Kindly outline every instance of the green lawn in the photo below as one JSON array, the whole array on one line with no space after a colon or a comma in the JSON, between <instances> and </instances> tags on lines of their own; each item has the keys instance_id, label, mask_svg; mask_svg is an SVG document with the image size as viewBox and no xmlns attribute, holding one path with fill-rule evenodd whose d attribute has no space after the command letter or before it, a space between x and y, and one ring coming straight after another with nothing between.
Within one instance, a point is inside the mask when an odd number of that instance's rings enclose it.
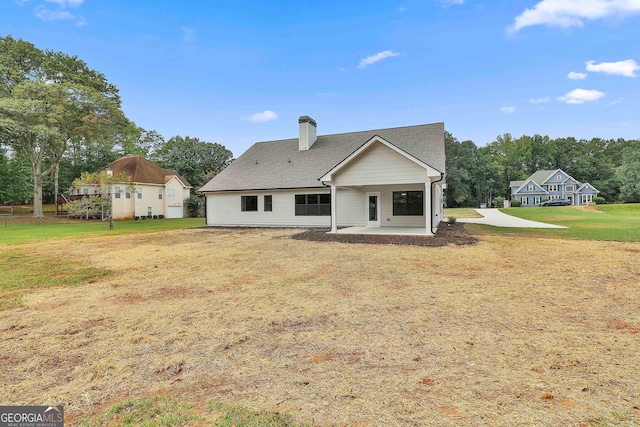
<instances>
[{"instance_id":1,"label":"green lawn","mask_svg":"<svg viewBox=\"0 0 640 427\"><path fill-rule=\"evenodd\" d=\"M71 237L76 237L88 235L121 234L125 233L148 232L203 226L204 218L190 218L135 221L131 220L115 221L113 230L109 230L109 222L92 221L67 223L45 222L17 222L9 218L6 223L0 219L0 245L25 242L43 239Z\"/></svg>"},{"instance_id":2,"label":"green lawn","mask_svg":"<svg viewBox=\"0 0 640 427\"><path fill-rule=\"evenodd\" d=\"M504 213L521 218L569 227L568 229L532 229L500 228L501 231L509 234L550 236L574 239L615 241L640 241L640 204L618 204L614 205L600 205L596 207L583 208L573 207L535 207L500 209Z\"/></svg>"}]
</instances>

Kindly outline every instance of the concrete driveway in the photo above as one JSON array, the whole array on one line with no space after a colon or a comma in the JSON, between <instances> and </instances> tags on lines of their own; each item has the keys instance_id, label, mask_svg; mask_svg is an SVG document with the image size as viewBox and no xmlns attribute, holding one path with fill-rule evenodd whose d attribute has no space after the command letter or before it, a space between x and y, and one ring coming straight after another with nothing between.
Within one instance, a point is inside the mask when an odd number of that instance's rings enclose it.
<instances>
[{"instance_id":1,"label":"concrete driveway","mask_svg":"<svg viewBox=\"0 0 640 427\"><path fill-rule=\"evenodd\" d=\"M482 218L460 218L456 221L464 223L469 223L484 224L499 227L532 228L567 228L567 227L527 220L505 214L494 208L487 208L485 209L476 209L474 210L484 217Z\"/></svg>"}]
</instances>

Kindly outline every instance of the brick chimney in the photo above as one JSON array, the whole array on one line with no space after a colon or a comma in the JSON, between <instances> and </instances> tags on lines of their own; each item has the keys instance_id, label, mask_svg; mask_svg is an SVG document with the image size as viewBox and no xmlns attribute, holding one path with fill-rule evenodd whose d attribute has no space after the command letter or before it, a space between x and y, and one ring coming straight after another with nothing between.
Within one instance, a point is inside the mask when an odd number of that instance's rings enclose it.
<instances>
[{"instance_id":1,"label":"brick chimney","mask_svg":"<svg viewBox=\"0 0 640 427\"><path fill-rule=\"evenodd\" d=\"M317 124L314 119L308 116L301 116L299 119L299 150L309 150L314 143L316 142L317 138L316 130Z\"/></svg>"}]
</instances>

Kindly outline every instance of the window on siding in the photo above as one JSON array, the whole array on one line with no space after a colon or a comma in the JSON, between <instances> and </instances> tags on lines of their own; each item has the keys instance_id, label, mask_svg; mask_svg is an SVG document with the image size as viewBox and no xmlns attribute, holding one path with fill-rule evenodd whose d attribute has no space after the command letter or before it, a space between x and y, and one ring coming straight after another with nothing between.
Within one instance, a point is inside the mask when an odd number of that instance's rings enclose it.
<instances>
[{"instance_id":1,"label":"window on siding","mask_svg":"<svg viewBox=\"0 0 640 427\"><path fill-rule=\"evenodd\" d=\"M161 200L163 199L163 189L159 188L161 189L158 189L158 199Z\"/></svg>"},{"instance_id":2,"label":"window on siding","mask_svg":"<svg viewBox=\"0 0 640 427\"><path fill-rule=\"evenodd\" d=\"M534 204L538 205L539 204L541 203L541 197L539 196L535 196L534 199Z\"/></svg>"},{"instance_id":3,"label":"window on siding","mask_svg":"<svg viewBox=\"0 0 640 427\"><path fill-rule=\"evenodd\" d=\"M137 194L137 199L142 199L142 188L138 187L136 190Z\"/></svg>"},{"instance_id":4,"label":"window on siding","mask_svg":"<svg viewBox=\"0 0 640 427\"><path fill-rule=\"evenodd\" d=\"M393 216L422 216L424 212L424 204L423 197L424 199L423 191L403 191L399 192L393 192Z\"/></svg>"},{"instance_id":5,"label":"window on siding","mask_svg":"<svg viewBox=\"0 0 640 427\"><path fill-rule=\"evenodd\" d=\"M88 196L89 192L89 189L87 188L83 188L83 194L87 194Z\"/></svg>"},{"instance_id":6,"label":"window on siding","mask_svg":"<svg viewBox=\"0 0 640 427\"><path fill-rule=\"evenodd\" d=\"M528 191L534 191L534 185L530 184L528 186Z\"/></svg>"},{"instance_id":7,"label":"window on siding","mask_svg":"<svg viewBox=\"0 0 640 427\"><path fill-rule=\"evenodd\" d=\"M523 196L522 198L521 196L521 204L523 205L527 205L528 203L528 198L527 196Z\"/></svg>"},{"instance_id":8,"label":"window on siding","mask_svg":"<svg viewBox=\"0 0 640 427\"><path fill-rule=\"evenodd\" d=\"M121 190L119 186L115 186L114 192L116 200L121 198Z\"/></svg>"},{"instance_id":9,"label":"window on siding","mask_svg":"<svg viewBox=\"0 0 640 427\"><path fill-rule=\"evenodd\" d=\"M152 217L152 207L148 207L147 213L147 217Z\"/></svg>"},{"instance_id":10,"label":"window on siding","mask_svg":"<svg viewBox=\"0 0 640 427\"><path fill-rule=\"evenodd\" d=\"M175 189L167 189L167 197L170 198L174 198L175 196Z\"/></svg>"},{"instance_id":11,"label":"window on siding","mask_svg":"<svg viewBox=\"0 0 640 427\"><path fill-rule=\"evenodd\" d=\"M553 192L557 192L558 190L558 185L556 184L552 184L548 185L548 191Z\"/></svg>"},{"instance_id":12,"label":"window on siding","mask_svg":"<svg viewBox=\"0 0 640 427\"><path fill-rule=\"evenodd\" d=\"M557 175L557 179L559 182L562 178L562 175L560 174Z\"/></svg>"},{"instance_id":13,"label":"window on siding","mask_svg":"<svg viewBox=\"0 0 640 427\"><path fill-rule=\"evenodd\" d=\"M264 198L264 211L267 212L271 212L272 210L272 196L270 195L265 195Z\"/></svg>"},{"instance_id":14,"label":"window on siding","mask_svg":"<svg viewBox=\"0 0 640 427\"><path fill-rule=\"evenodd\" d=\"M593 195L591 194L581 194L582 204L586 204L592 201L593 199Z\"/></svg>"},{"instance_id":15,"label":"window on siding","mask_svg":"<svg viewBox=\"0 0 640 427\"><path fill-rule=\"evenodd\" d=\"M125 190L125 197L128 199L132 198L131 197L131 191L130 187L126 187Z\"/></svg>"},{"instance_id":16,"label":"window on siding","mask_svg":"<svg viewBox=\"0 0 640 427\"><path fill-rule=\"evenodd\" d=\"M252 211L258 211L258 196L241 196L241 211L245 212Z\"/></svg>"},{"instance_id":17,"label":"window on siding","mask_svg":"<svg viewBox=\"0 0 640 427\"><path fill-rule=\"evenodd\" d=\"M305 195L295 195L295 216L331 216L331 194L307 194Z\"/></svg>"},{"instance_id":18,"label":"window on siding","mask_svg":"<svg viewBox=\"0 0 640 427\"><path fill-rule=\"evenodd\" d=\"M567 190L565 191L572 191L570 192L574 191L574 186L572 185L567 185L565 189Z\"/></svg>"}]
</instances>

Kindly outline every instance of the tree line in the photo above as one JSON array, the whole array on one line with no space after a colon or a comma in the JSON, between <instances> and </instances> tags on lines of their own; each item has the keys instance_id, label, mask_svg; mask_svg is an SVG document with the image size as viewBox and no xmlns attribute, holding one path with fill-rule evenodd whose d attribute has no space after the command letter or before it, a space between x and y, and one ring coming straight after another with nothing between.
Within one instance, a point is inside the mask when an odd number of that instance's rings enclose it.
<instances>
[{"instance_id":1,"label":"tree line","mask_svg":"<svg viewBox=\"0 0 640 427\"><path fill-rule=\"evenodd\" d=\"M499 136L493 142L482 147L477 147L472 140L458 141L451 133L445 132L445 141L447 185L446 194L446 203L448 207L466 207L477 206L483 203L489 205L495 197L510 198L510 181L525 180L536 171L562 169L578 181L590 183L600 191L599 195L609 202L640 202L640 140L635 140L594 138L589 140L570 137L552 139L547 136L535 135L523 135L515 139L509 132Z\"/></svg>"},{"instance_id":2,"label":"tree line","mask_svg":"<svg viewBox=\"0 0 640 427\"><path fill-rule=\"evenodd\" d=\"M29 42L7 36L0 38L0 204L16 204L33 201L35 216L42 216L42 199L52 202L56 194L63 192L84 172L92 172L127 154L139 154L166 168L175 169L197 189L218 173L232 161L232 153L222 145L189 137L175 136L166 141L155 131L146 130L128 119L122 111L118 89L99 72L91 69L81 59L63 53L39 49ZM551 139L540 135L513 137L509 132L499 136L490 144L479 148L470 140L460 142L451 133L445 132L447 186L445 203L450 207L477 206L482 203L490 204L495 197L509 198L509 182L515 180L522 180L541 169L562 169L579 181L592 183L608 202L640 202L640 141L619 139L577 139L572 137Z\"/></svg>"},{"instance_id":3,"label":"tree line","mask_svg":"<svg viewBox=\"0 0 640 427\"><path fill-rule=\"evenodd\" d=\"M0 204L17 204L32 200L34 216L43 216L42 199L52 202L56 194L66 191L83 172L92 172L127 154L143 155L165 168L175 169L197 189L231 162L233 154L220 144L202 141L197 138L175 136L166 141L155 131L148 131L138 126L126 117L122 111L118 89L100 73L75 56L49 50L41 50L25 40L0 36Z\"/></svg>"}]
</instances>

